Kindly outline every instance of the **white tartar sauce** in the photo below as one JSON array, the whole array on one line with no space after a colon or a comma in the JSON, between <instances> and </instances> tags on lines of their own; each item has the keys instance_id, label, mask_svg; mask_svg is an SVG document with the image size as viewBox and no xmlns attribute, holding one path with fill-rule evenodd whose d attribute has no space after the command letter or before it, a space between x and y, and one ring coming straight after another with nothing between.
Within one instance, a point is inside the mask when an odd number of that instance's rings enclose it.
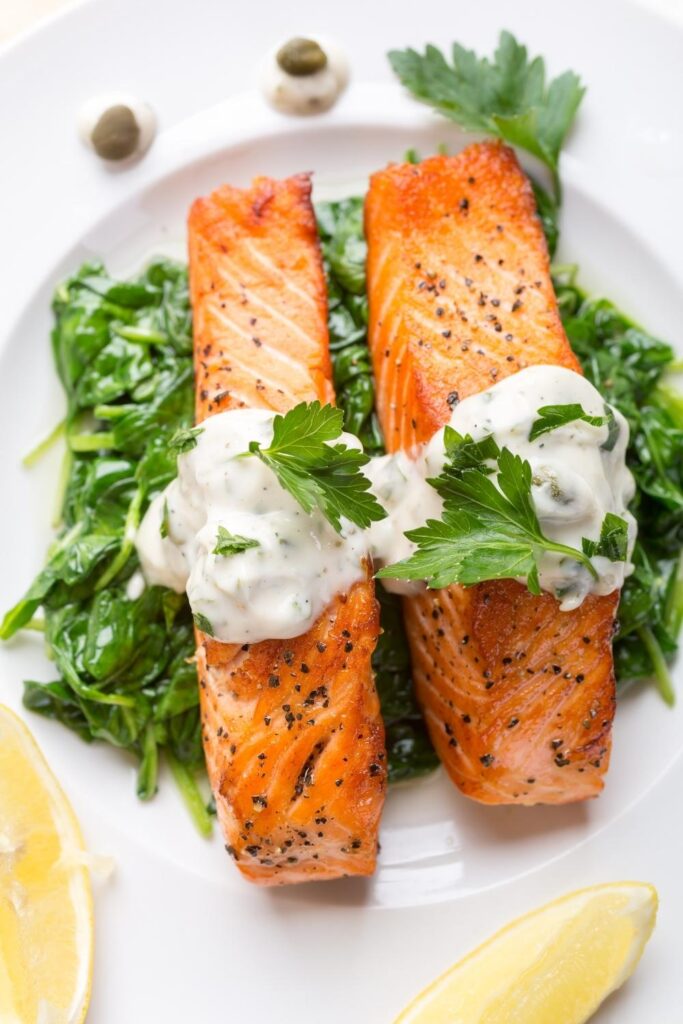
<instances>
[{"instance_id":1,"label":"white tartar sauce","mask_svg":"<svg viewBox=\"0 0 683 1024\"><path fill-rule=\"evenodd\" d=\"M405 536L405 532L423 525L429 519L440 519L443 503L437 491L426 480L440 473L444 463L443 431L439 431L430 445L424 446L409 454L402 451L389 455L373 458L364 470L371 481L371 490L388 514L387 518L373 523L367 532L369 547L375 570L407 558L414 552L416 545ZM389 592L407 596L425 590L424 582L384 578L380 581Z\"/></svg>"},{"instance_id":2,"label":"white tartar sauce","mask_svg":"<svg viewBox=\"0 0 683 1024\"><path fill-rule=\"evenodd\" d=\"M266 448L272 439L273 412L258 410L230 410L204 420L194 448L178 457L178 476L151 504L138 531L136 544L146 582L187 593L193 613L210 622L212 635L223 642L242 643L291 638L307 631L336 595L345 592L365 574L366 541L362 532L346 520L339 535L319 511L306 514L294 498L282 488L273 472L256 456L240 457L254 440ZM235 555L214 554L220 528L259 544ZM354 436L342 433L339 441L353 447L360 443Z\"/></svg>"},{"instance_id":3,"label":"white tartar sauce","mask_svg":"<svg viewBox=\"0 0 683 1024\"><path fill-rule=\"evenodd\" d=\"M273 472L256 456L243 457L252 440L267 448L272 436L274 413L261 410L230 410L204 420L194 448L178 457L178 476L151 504L138 531L136 544L146 582L186 592L194 615L209 624L214 637L224 642L249 643L267 639L288 639L306 632L333 599L366 575L365 561L374 560L375 569L409 557L416 548L404 533L442 515L443 502L428 480L441 474L445 460L443 428L416 450L373 459L365 469L373 492L389 516L363 531L344 519L339 535L318 510L308 515L281 485ZM627 521L630 559L637 525L627 507L634 494L634 481L625 461L629 427L621 414L612 408L613 428L575 420L529 440L531 428L542 406L576 404L590 417L606 417L607 406L597 390L583 376L562 367L540 366L524 369L477 395L466 398L453 409L449 426L478 440L492 434L497 442L529 462L532 472L532 499L544 536L581 551L582 539L598 540L605 515L611 512ZM578 607L589 593L607 594L622 586L633 565L593 556L598 579L570 556L543 551L538 561L540 587L558 597L562 611ZM220 528L255 545L233 554L216 553ZM382 581L392 592L408 594L424 589L424 582ZM361 445L355 436L342 433L340 440L350 446Z\"/></svg>"},{"instance_id":4,"label":"white tartar sauce","mask_svg":"<svg viewBox=\"0 0 683 1024\"><path fill-rule=\"evenodd\" d=\"M532 470L532 498L542 532L550 539L581 550L582 538L598 540L605 513L611 512L627 521L630 558L638 526L627 508L636 487L624 460L630 431L624 417L612 407L617 433L611 450L607 450L608 425L594 426L579 419L529 440L532 425L539 417L538 409L548 405L579 404L587 415L605 417L607 403L586 378L568 369L554 366L533 366L508 377L483 392L464 399L453 410L449 425L461 435L469 434L476 440L492 434L500 448L505 447L529 462ZM422 525L429 518L440 518L443 502L426 480L439 474L445 461L443 430L438 431L428 444L412 453L412 465L408 465L403 452L378 460L372 468L373 490L392 517L371 527L371 550L377 565L386 565L411 555L416 546L402 535L404 530ZM539 561L539 585L559 598L562 611L578 607L589 593L607 594L621 587L633 568L630 562L613 562L599 555L591 559L599 577L596 581L583 565L558 553L544 552ZM388 584L405 588L406 584L387 580ZM408 583L409 592L414 592L414 584Z\"/></svg>"}]
</instances>

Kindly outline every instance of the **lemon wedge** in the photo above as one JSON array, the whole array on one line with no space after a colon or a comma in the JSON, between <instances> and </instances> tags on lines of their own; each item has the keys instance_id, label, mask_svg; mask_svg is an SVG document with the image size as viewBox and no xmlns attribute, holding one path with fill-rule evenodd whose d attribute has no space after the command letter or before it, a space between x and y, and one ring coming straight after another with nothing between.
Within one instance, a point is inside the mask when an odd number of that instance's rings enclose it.
<instances>
[{"instance_id":1,"label":"lemon wedge","mask_svg":"<svg viewBox=\"0 0 683 1024\"><path fill-rule=\"evenodd\" d=\"M85 1019L91 986L93 936L91 882L83 860L83 842L78 822L71 807L28 729L14 713L0 704L0 1021L7 1024L77 1024Z\"/></svg>"},{"instance_id":2,"label":"lemon wedge","mask_svg":"<svg viewBox=\"0 0 683 1024\"><path fill-rule=\"evenodd\" d=\"M401 1014L394 1024L547 1024L551 1021L563 1024L579 1024L589 1019L607 996L623 984L633 972L654 927L658 903L656 890L650 885L633 881L601 885L576 891L522 917L508 925L459 962L428 987Z\"/></svg>"}]
</instances>

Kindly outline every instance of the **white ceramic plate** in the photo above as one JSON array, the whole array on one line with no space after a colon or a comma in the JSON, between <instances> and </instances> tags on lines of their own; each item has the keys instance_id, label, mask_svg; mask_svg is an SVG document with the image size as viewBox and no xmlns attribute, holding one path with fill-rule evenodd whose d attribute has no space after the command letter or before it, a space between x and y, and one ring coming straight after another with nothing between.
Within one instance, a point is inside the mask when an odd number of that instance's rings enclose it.
<instances>
[{"instance_id":1,"label":"white ceramic plate","mask_svg":"<svg viewBox=\"0 0 683 1024\"><path fill-rule=\"evenodd\" d=\"M488 53L500 28L509 27L558 72L569 65L581 72L590 89L563 164L565 195L560 258L580 263L582 283L615 299L653 331L680 342L682 269L680 191L683 167L681 33L619 2L573 2L570 10L540 2L465 4L434 0L426 23L414 4L394 5L387 27L368 24L366 4L347 0L337 12L309 3L265 3L235 16L219 0L169 1L102 0L78 7L0 58L0 135L2 139L0 421L3 484L0 607L11 605L40 565L48 539L56 459L30 474L18 468L21 455L61 414L61 397L48 352L49 300L55 283L86 257L101 257L114 272L128 272L155 252L183 251L185 213L191 199L225 180L242 185L258 172L276 176L313 168L319 198L358 191L369 172L413 146L427 154L443 140L454 150L463 142L456 129L411 101L389 80L383 54L390 46L459 40ZM654 881L663 899L659 928L636 979L600 1013L600 1022L674 1021L683 993L678 957L683 837L678 810L683 779L683 712L667 710L650 687L623 693L615 726L613 758L605 794L590 805L562 808L482 808L461 798L441 774L391 791L383 821L381 858L376 877L266 892L240 880L219 842L197 839L168 780L151 806L137 803L133 765L108 748L85 746L57 726L32 716L30 723L79 811L91 848L116 857L116 876L97 892L97 957L92 1019L97 1024L236 1020L386 1023L425 982L506 920L572 887L631 877ZM354 84L333 112L310 120L288 119L272 113L252 89L255 63L277 38L314 29L333 35L350 53ZM108 172L75 141L75 113L83 99L105 88L122 88L150 101L160 114L162 132L144 161L128 171ZM29 636L0 649L0 699L19 709L22 678L49 679L51 672L39 643Z\"/></svg>"}]
</instances>

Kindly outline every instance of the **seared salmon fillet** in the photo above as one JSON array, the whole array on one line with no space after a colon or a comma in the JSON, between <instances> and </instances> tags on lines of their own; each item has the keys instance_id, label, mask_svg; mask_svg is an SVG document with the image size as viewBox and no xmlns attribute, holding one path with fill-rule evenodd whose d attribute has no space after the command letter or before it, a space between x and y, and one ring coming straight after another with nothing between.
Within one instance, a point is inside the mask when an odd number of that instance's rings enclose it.
<instances>
[{"instance_id":1,"label":"seared salmon fillet","mask_svg":"<svg viewBox=\"0 0 683 1024\"><path fill-rule=\"evenodd\" d=\"M197 632L197 658L204 746L208 771L227 848L245 877L260 884L273 885L372 873L375 866L379 820L385 793L386 767L383 726L371 668L371 659L380 626L372 581L368 577L334 600L309 632L290 641L273 640L244 646L222 643ZM194 319L197 421L229 408L256 407L284 411L302 401L334 402L328 346L326 289L307 175L300 175L281 181L259 178L246 190L225 186L193 204L189 218L190 287Z\"/></svg>"},{"instance_id":2,"label":"seared salmon fillet","mask_svg":"<svg viewBox=\"0 0 683 1024\"><path fill-rule=\"evenodd\" d=\"M368 246L369 335L377 386L378 409L388 448L409 450L447 423L455 403L534 363L560 365L581 372L562 327L550 277L549 259L530 184L511 149L492 141L471 145L455 157L436 156L419 164L392 165L372 177L365 211ZM486 803L564 803L592 797L601 790L609 759L615 692L611 642L619 594L587 598L576 611L562 612L553 595L534 596L516 581L494 581L465 589L457 585L404 599L404 614L411 647L417 692L434 745L454 783L468 796Z\"/></svg>"}]
</instances>

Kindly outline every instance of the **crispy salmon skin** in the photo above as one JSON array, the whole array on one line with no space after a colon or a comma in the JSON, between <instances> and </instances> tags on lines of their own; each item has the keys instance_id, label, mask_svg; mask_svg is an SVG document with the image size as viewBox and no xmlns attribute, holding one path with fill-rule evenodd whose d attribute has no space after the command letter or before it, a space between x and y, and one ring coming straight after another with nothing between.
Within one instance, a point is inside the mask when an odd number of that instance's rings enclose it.
<instances>
[{"instance_id":1,"label":"crispy salmon skin","mask_svg":"<svg viewBox=\"0 0 683 1024\"><path fill-rule=\"evenodd\" d=\"M548 253L529 182L511 149L493 141L473 144L455 157L438 156L416 164L393 165L373 175L366 203L370 317L369 336L377 385L379 414L389 450L410 449L447 423L455 403L534 363L559 365L581 372L562 327L550 277ZM618 595L588 597L576 611L561 612L554 596L535 597L516 581L496 581L466 589L455 586L405 599L404 608L417 692L433 742L451 778L465 794L484 803L561 803L582 800L600 792L609 759L615 692L611 645Z\"/></svg>"},{"instance_id":2,"label":"crispy salmon skin","mask_svg":"<svg viewBox=\"0 0 683 1024\"><path fill-rule=\"evenodd\" d=\"M375 867L379 821L385 793L386 764L383 727L370 661L380 629L372 581L366 578L335 599L308 633L287 641L274 640L245 646L220 643L199 632L197 654L204 749L207 766L227 849L245 878L261 884L274 885L371 873ZM282 181L260 178L245 190L225 186L193 205L189 219L190 283L194 322L197 421L226 409L262 407L285 412L300 401L334 401L328 345L326 289L307 175L300 175Z\"/></svg>"}]
</instances>

